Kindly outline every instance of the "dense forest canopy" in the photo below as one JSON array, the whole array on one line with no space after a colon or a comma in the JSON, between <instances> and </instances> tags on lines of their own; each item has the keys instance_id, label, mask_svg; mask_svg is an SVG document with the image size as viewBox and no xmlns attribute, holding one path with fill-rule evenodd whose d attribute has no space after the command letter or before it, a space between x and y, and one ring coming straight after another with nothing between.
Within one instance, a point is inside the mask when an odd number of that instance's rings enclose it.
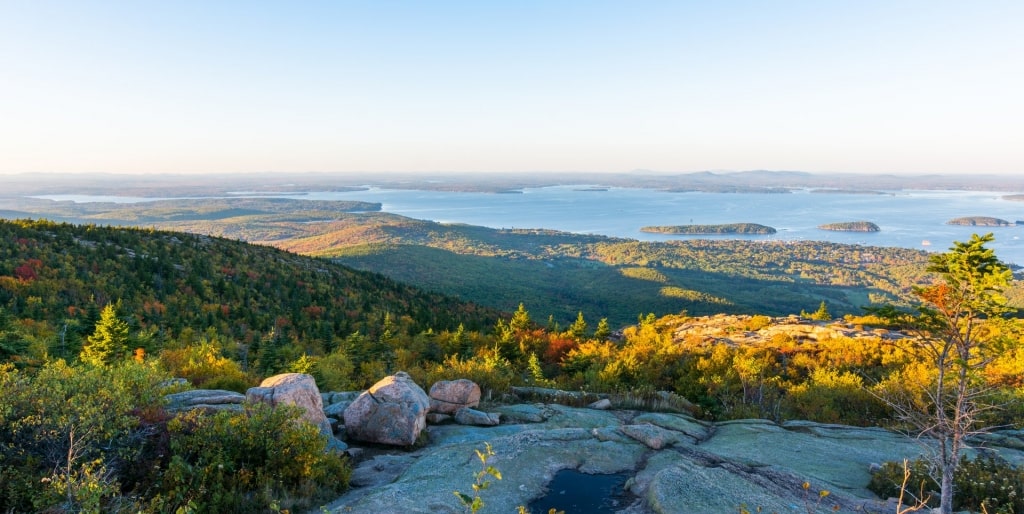
<instances>
[{"instance_id":1,"label":"dense forest canopy","mask_svg":"<svg viewBox=\"0 0 1024 514\"><path fill-rule=\"evenodd\" d=\"M493 323L497 313L441 295L427 293L376 274L352 270L329 261L300 256L271 248L206 236L148 230L62 224L43 221L0 221L0 306L10 316L27 321L42 339L50 339L49 353L59 356L76 356L78 346L95 324L103 307L116 301L146 350L156 350L166 342L211 331L252 347L273 334L274 340L299 341L312 353L324 353L355 333L375 338L385 327L387 318L392 330L416 334L428 328L443 330L464 326L475 331Z\"/></svg>"}]
</instances>

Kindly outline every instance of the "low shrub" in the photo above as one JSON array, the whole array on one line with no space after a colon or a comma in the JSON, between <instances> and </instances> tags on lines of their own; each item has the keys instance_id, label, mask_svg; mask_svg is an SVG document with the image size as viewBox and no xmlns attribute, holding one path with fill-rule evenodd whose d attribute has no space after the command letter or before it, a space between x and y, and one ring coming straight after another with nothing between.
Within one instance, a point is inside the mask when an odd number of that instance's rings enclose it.
<instances>
[{"instance_id":1,"label":"low shrub","mask_svg":"<svg viewBox=\"0 0 1024 514\"><path fill-rule=\"evenodd\" d=\"M242 412L223 411L215 414L205 414L195 411L178 416L168 423L170 455L155 487L157 491L148 506L155 512L203 512L232 513L269 512L275 509L305 509L319 501L333 497L347 489L350 470L346 458L326 450L327 441L312 424L297 421L300 415L298 408L281 406L274 408L261 404L248 404Z\"/></svg>"},{"instance_id":2,"label":"low shrub","mask_svg":"<svg viewBox=\"0 0 1024 514\"><path fill-rule=\"evenodd\" d=\"M10 366L0 366L0 449L0 512L29 512L47 510L98 512L129 508L131 502L122 496L122 486L138 458L149 428L140 417L160 410L160 384L167 376L148 363L125 362L114 366L69 365L61 360L47 364L33 375L17 371Z\"/></svg>"},{"instance_id":3,"label":"low shrub","mask_svg":"<svg viewBox=\"0 0 1024 514\"><path fill-rule=\"evenodd\" d=\"M992 457L980 457L974 460L962 457L954 478L954 510L968 510L972 512L986 512L990 514L1006 514L1024 512L1024 471L1002 460ZM882 498L898 497L904 474L902 462L886 462L872 477L868 489ZM907 492L917 495L922 489L933 497L930 505L937 506L939 485L930 475L930 463L922 458L908 463L911 477L907 481Z\"/></svg>"}]
</instances>

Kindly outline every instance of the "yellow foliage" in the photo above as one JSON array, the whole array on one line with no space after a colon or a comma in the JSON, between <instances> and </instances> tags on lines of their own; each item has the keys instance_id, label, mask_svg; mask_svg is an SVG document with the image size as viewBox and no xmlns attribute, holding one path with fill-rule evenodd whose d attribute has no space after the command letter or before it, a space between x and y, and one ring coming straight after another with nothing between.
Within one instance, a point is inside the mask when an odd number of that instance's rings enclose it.
<instances>
[{"instance_id":1,"label":"yellow foliage","mask_svg":"<svg viewBox=\"0 0 1024 514\"><path fill-rule=\"evenodd\" d=\"M159 356L160 363L172 376L184 378L197 387L210 387L209 383L214 382L224 388L235 390L246 387L252 383L253 379L241 369L238 363L221 355L221 350L205 339L198 344L179 349L169 350L163 350Z\"/></svg>"}]
</instances>

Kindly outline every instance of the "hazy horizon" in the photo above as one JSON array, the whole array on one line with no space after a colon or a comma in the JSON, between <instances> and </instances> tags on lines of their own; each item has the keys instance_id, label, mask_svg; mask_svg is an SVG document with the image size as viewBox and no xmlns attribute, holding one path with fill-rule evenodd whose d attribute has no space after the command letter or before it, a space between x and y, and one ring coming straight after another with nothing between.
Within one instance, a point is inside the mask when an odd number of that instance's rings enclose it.
<instances>
[{"instance_id":1,"label":"hazy horizon","mask_svg":"<svg viewBox=\"0 0 1024 514\"><path fill-rule=\"evenodd\" d=\"M0 174L38 173L216 174L227 173L629 173L690 173L711 170L789 170L823 173L922 175L1008 175L1024 173L1024 150L1018 130L1024 115L1024 33L1017 25L1024 16L1024 2L784 2L772 5L648 1L626 2L321 2L296 4L183 1L169 4L40 0L0 3Z\"/></svg>"}]
</instances>

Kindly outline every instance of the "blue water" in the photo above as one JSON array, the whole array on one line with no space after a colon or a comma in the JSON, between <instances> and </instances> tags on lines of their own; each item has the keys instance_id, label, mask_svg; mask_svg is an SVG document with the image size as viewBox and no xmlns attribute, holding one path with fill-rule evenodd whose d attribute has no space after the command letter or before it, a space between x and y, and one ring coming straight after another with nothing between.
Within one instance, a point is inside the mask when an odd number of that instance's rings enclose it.
<instances>
[{"instance_id":1,"label":"blue water","mask_svg":"<svg viewBox=\"0 0 1024 514\"><path fill-rule=\"evenodd\" d=\"M623 488L631 474L587 474L574 470L562 470L557 472L546 488L547 494L531 503L528 510L533 514L546 514L552 509L570 514L580 513L597 514L610 514L625 509L630 498Z\"/></svg>"},{"instance_id":2,"label":"blue water","mask_svg":"<svg viewBox=\"0 0 1024 514\"><path fill-rule=\"evenodd\" d=\"M317 200L356 200L381 203L384 211L419 219L502 228L543 228L654 241L695 237L720 237L773 240L819 240L844 243L944 251L955 241L965 241L974 233L993 232L997 238L991 246L1002 261L1024 265L1024 226L998 227L968 227L945 225L949 219L967 216L990 216L1011 221L1024 220L1024 202L1004 200L1005 192L951 191L893 191L883 195L863 194L821 194L803 190L788 194L669 192L629 188L610 188L605 191L588 191L579 185L523 189L522 194L504 194L382 189L372 188L363 191L283 193L275 196ZM715 224L745 222L762 224L776 228L778 233L771 236L672 236L639 232L646 225ZM876 223L882 231L875 233L832 232L816 229L820 224L861 220ZM53 195L44 198L79 201L98 201L96 197L80 195ZM152 200L137 198L119 198L121 202Z\"/></svg>"}]
</instances>

